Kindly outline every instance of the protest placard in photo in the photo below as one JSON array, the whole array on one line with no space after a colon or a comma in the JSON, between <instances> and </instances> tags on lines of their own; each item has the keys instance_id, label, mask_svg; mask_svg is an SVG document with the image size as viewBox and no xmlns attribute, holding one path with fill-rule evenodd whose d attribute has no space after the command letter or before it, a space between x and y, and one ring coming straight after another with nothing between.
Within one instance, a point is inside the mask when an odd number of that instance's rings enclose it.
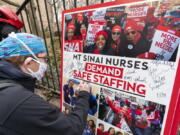
<instances>
[{"instance_id":1,"label":"protest placard in photo","mask_svg":"<svg viewBox=\"0 0 180 135\"><path fill-rule=\"evenodd\" d=\"M104 21L90 21L88 25L87 38L86 37L87 45L92 45L94 42L94 38L97 32L103 29L103 28L106 24L106 22Z\"/></svg>"},{"instance_id":2,"label":"protest placard in photo","mask_svg":"<svg viewBox=\"0 0 180 135\"><path fill-rule=\"evenodd\" d=\"M147 16L147 13L149 6L146 4L138 6L133 6L129 8L128 17L129 18L145 17Z\"/></svg>"},{"instance_id":3,"label":"protest placard in photo","mask_svg":"<svg viewBox=\"0 0 180 135\"><path fill-rule=\"evenodd\" d=\"M151 45L150 52L152 52L158 55L158 58L156 59L165 60L169 60L177 48L180 42L179 40L180 32L168 27L163 26L159 25L161 26L158 26L154 35L154 37Z\"/></svg>"},{"instance_id":4,"label":"protest placard in photo","mask_svg":"<svg viewBox=\"0 0 180 135\"><path fill-rule=\"evenodd\" d=\"M93 21L103 21L106 19L104 18L106 13L106 9L102 9L100 10L96 10L94 11L92 16L91 17Z\"/></svg>"}]
</instances>

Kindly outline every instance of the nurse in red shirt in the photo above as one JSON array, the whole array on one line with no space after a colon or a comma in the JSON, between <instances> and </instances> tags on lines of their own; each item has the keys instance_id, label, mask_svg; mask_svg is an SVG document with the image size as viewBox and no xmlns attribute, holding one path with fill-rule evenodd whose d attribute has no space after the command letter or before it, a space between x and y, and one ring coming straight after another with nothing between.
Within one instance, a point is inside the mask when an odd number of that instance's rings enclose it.
<instances>
[{"instance_id":1,"label":"nurse in red shirt","mask_svg":"<svg viewBox=\"0 0 180 135\"><path fill-rule=\"evenodd\" d=\"M87 47L84 47L84 52L86 53L101 54L106 54L107 52L107 42L108 36L106 32L104 31L100 31L96 33L94 40L95 44Z\"/></svg>"}]
</instances>

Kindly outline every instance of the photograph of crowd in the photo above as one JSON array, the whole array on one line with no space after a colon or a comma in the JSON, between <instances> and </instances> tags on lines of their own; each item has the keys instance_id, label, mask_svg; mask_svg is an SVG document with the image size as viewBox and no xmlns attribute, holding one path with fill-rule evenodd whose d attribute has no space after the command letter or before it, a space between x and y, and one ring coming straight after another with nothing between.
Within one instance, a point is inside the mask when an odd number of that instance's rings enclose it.
<instances>
[{"instance_id":1,"label":"photograph of crowd","mask_svg":"<svg viewBox=\"0 0 180 135\"><path fill-rule=\"evenodd\" d=\"M93 116L89 115L88 114L87 123L86 124L82 135L96 135L96 128L97 118Z\"/></svg>"},{"instance_id":2,"label":"photograph of crowd","mask_svg":"<svg viewBox=\"0 0 180 135\"><path fill-rule=\"evenodd\" d=\"M170 61L175 61L178 49L179 44L180 28L180 12L174 4L172 6L173 2L169 3L165 1L162 2L156 1L152 2L148 2L141 4L129 6L124 6L112 7L94 10L87 11L71 14L65 14L65 34L64 51L79 52L108 55L127 57L161 60ZM172 33L168 33L168 31L173 31ZM177 6L179 4L176 2Z\"/></svg>"},{"instance_id":3,"label":"photograph of crowd","mask_svg":"<svg viewBox=\"0 0 180 135\"><path fill-rule=\"evenodd\" d=\"M122 130L134 135L160 135L165 111L165 106L138 98L133 96L129 96L119 92L115 92L111 90L102 88L100 92L99 105L99 111L98 118L104 121L117 127Z\"/></svg>"},{"instance_id":4,"label":"photograph of crowd","mask_svg":"<svg viewBox=\"0 0 180 135\"><path fill-rule=\"evenodd\" d=\"M96 131L97 129L96 135L133 135L131 134L130 134L126 132L125 132L122 130L118 128L117 128L114 126L103 121L99 120L98 119L97 127Z\"/></svg>"},{"instance_id":5,"label":"photograph of crowd","mask_svg":"<svg viewBox=\"0 0 180 135\"><path fill-rule=\"evenodd\" d=\"M96 128L97 118L91 115L88 115L87 121L85 125L84 124L84 129L82 135L96 135ZM66 103L65 101L63 104L64 109L63 107L63 112L65 115L69 115L69 114L73 113L73 106L71 106L71 105Z\"/></svg>"},{"instance_id":6,"label":"photograph of crowd","mask_svg":"<svg viewBox=\"0 0 180 135\"><path fill-rule=\"evenodd\" d=\"M66 81L68 82L64 84L63 87L63 98L64 104L67 104L73 108L75 106L79 92L79 87L80 81L76 79L70 79ZM90 92L90 96L89 101L90 105L90 109L88 113L88 114L92 115L96 115L97 114L98 102L97 104L98 97L98 93L96 93L100 90L95 90L97 89L92 87L94 86L89 86L91 87ZM66 106L65 108L67 108Z\"/></svg>"}]
</instances>

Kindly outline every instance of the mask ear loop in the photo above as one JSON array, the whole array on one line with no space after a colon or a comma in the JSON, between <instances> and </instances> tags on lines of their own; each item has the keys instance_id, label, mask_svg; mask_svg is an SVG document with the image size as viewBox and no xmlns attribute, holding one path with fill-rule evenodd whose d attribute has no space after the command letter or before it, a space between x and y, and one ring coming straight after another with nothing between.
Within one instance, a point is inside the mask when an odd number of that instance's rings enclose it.
<instances>
[{"instance_id":1,"label":"mask ear loop","mask_svg":"<svg viewBox=\"0 0 180 135\"><path fill-rule=\"evenodd\" d=\"M26 58L25 63L26 66L27 64L28 63L33 60L35 60L31 57L27 57L29 58ZM33 74L30 74L34 72L29 68L26 69L31 73L26 72L28 73L27 74L31 75Z\"/></svg>"},{"instance_id":2,"label":"mask ear loop","mask_svg":"<svg viewBox=\"0 0 180 135\"><path fill-rule=\"evenodd\" d=\"M33 60L40 64L41 64L41 62L37 60L32 58Z\"/></svg>"},{"instance_id":3,"label":"mask ear loop","mask_svg":"<svg viewBox=\"0 0 180 135\"><path fill-rule=\"evenodd\" d=\"M31 57L28 57L26 60L26 64L32 60L40 64L41 63L37 60Z\"/></svg>"},{"instance_id":4,"label":"mask ear loop","mask_svg":"<svg viewBox=\"0 0 180 135\"><path fill-rule=\"evenodd\" d=\"M26 57L25 63L27 66L27 62L28 63L32 60L34 59L32 57L28 57L27 59Z\"/></svg>"},{"instance_id":5,"label":"mask ear loop","mask_svg":"<svg viewBox=\"0 0 180 135\"><path fill-rule=\"evenodd\" d=\"M26 57L25 64L28 65L26 64L33 60L34 61L35 61L41 65L43 63L41 63L37 60L31 57L28 57L27 59ZM37 78L39 80L35 74L35 72L31 69L27 67L26 67L29 72L25 72L35 78Z\"/></svg>"},{"instance_id":6,"label":"mask ear loop","mask_svg":"<svg viewBox=\"0 0 180 135\"><path fill-rule=\"evenodd\" d=\"M37 60L38 60L37 56L33 53L31 49L21 40L17 38L17 35L13 32L11 33L7 36L17 39L27 50L27 52L28 50L30 54L31 53L33 57Z\"/></svg>"}]
</instances>

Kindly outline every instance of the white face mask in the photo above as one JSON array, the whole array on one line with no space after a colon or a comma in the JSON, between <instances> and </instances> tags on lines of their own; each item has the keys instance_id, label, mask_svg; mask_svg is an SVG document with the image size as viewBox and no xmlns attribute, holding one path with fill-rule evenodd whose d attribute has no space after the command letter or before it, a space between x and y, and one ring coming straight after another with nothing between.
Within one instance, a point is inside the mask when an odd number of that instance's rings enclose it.
<instances>
[{"instance_id":1,"label":"white face mask","mask_svg":"<svg viewBox=\"0 0 180 135\"><path fill-rule=\"evenodd\" d=\"M37 60L33 59L35 61L38 63L39 63L39 67L38 71L35 72L33 71L29 68L27 68L30 73L32 76L33 77L37 79L37 80L41 80L44 76L45 73L47 69L47 64L45 63L43 63Z\"/></svg>"}]
</instances>

